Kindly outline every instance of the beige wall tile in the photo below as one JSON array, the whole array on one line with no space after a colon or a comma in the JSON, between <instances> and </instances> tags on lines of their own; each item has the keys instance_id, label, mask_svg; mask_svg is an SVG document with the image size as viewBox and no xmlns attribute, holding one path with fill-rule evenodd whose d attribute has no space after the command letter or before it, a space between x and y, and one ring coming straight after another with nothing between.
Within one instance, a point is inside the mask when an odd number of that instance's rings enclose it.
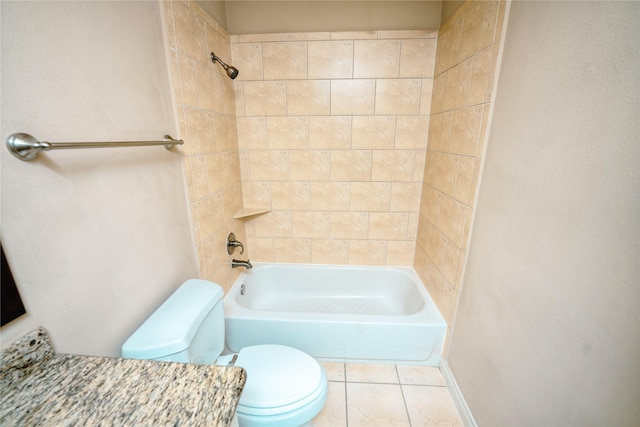
<instances>
[{"instance_id":1,"label":"beige wall tile","mask_svg":"<svg viewBox=\"0 0 640 427\"><path fill-rule=\"evenodd\" d=\"M457 64L459 59L462 41L462 19L460 18L451 23L447 30L442 34L439 35L436 52L435 75L438 75Z\"/></svg>"},{"instance_id":2,"label":"beige wall tile","mask_svg":"<svg viewBox=\"0 0 640 427\"><path fill-rule=\"evenodd\" d=\"M398 116L396 120L395 135L395 143L393 148L400 149L412 149L425 150L427 146L429 123L429 115L413 115L411 116Z\"/></svg>"},{"instance_id":3,"label":"beige wall tile","mask_svg":"<svg viewBox=\"0 0 640 427\"><path fill-rule=\"evenodd\" d=\"M249 207L258 207L271 208L271 190L269 182L257 181L251 181L243 180L242 185L243 205Z\"/></svg>"},{"instance_id":4,"label":"beige wall tile","mask_svg":"<svg viewBox=\"0 0 640 427\"><path fill-rule=\"evenodd\" d=\"M469 93L467 103L471 105L489 101L490 99L492 86L494 66L493 59L493 47L489 47L474 55L472 59L472 69Z\"/></svg>"},{"instance_id":5,"label":"beige wall tile","mask_svg":"<svg viewBox=\"0 0 640 427\"><path fill-rule=\"evenodd\" d=\"M425 178L425 182L444 193L452 195L455 189L456 181L458 170L458 156L434 151L428 151L427 156L427 161Z\"/></svg>"},{"instance_id":6,"label":"beige wall tile","mask_svg":"<svg viewBox=\"0 0 640 427\"><path fill-rule=\"evenodd\" d=\"M343 182L310 182L310 196L309 209L314 210L339 211L345 211L349 210L350 200L350 184Z\"/></svg>"},{"instance_id":7,"label":"beige wall tile","mask_svg":"<svg viewBox=\"0 0 640 427\"><path fill-rule=\"evenodd\" d=\"M417 243L418 228L419 224L419 220L420 216L418 212L410 212L409 215L409 219L407 235L407 239Z\"/></svg>"},{"instance_id":8,"label":"beige wall tile","mask_svg":"<svg viewBox=\"0 0 640 427\"><path fill-rule=\"evenodd\" d=\"M223 27L218 26L216 22L211 18L210 23L206 23L205 29L206 31L207 49L208 53L213 52L226 63L230 63L232 58L231 51L231 47L228 39L228 35L223 34L219 31L224 31ZM206 12L202 11L203 12L198 14L206 20L210 17ZM206 58L210 63L210 56ZM195 5L191 4L192 8Z\"/></svg>"},{"instance_id":9,"label":"beige wall tile","mask_svg":"<svg viewBox=\"0 0 640 427\"><path fill-rule=\"evenodd\" d=\"M280 181L286 181L289 177L289 163L288 152L285 150L251 150L249 153L249 180Z\"/></svg>"},{"instance_id":10,"label":"beige wall tile","mask_svg":"<svg viewBox=\"0 0 640 427\"><path fill-rule=\"evenodd\" d=\"M304 116L287 116L279 117L271 117L267 118L267 138L269 149L305 149L309 146L308 123L308 118Z\"/></svg>"},{"instance_id":11,"label":"beige wall tile","mask_svg":"<svg viewBox=\"0 0 640 427\"><path fill-rule=\"evenodd\" d=\"M198 92L199 96L199 107L202 109L218 112L224 112L224 107L223 100L220 96L222 89L222 77L207 66L202 64L197 64L196 67Z\"/></svg>"},{"instance_id":12,"label":"beige wall tile","mask_svg":"<svg viewBox=\"0 0 640 427\"><path fill-rule=\"evenodd\" d=\"M359 80L331 80L331 115L370 115L374 114L375 91L375 80L371 79L363 79Z\"/></svg>"},{"instance_id":13,"label":"beige wall tile","mask_svg":"<svg viewBox=\"0 0 640 427\"><path fill-rule=\"evenodd\" d=\"M298 212L292 212L292 237L297 238L311 238L328 239L330 236L330 212Z\"/></svg>"},{"instance_id":14,"label":"beige wall tile","mask_svg":"<svg viewBox=\"0 0 640 427\"><path fill-rule=\"evenodd\" d=\"M386 265L395 266L413 266L416 247L415 241L411 240L406 241L387 241Z\"/></svg>"},{"instance_id":15,"label":"beige wall tile","mask_svg":"<svg viewBox=\"0 0 640 427\"><path fill-rule=\"evenodd\" d=\"M330 177L330 153L326 150L292 150L289 152L290 174L290 179L296 181L328 181Z\"/></svg>"},{"instance_id":16,"label":"beige wall tile","mask_svg":"<svg viewBox=\"0 0 640 427\"><path fill-rule=\"evenodd\" d=\"M303 210L308 209L310 196L309 195L309 182L271 182L271 205L273 210Z\"/></svg>"},{"instance_id":17,"label":"beige wall tile","mask_svg":"<svg viewBox=\"0 0 640 427\"><path fill-rule=\"evenodd\" d=\"M330 239L368 239L368 232L369 222L368 220L369 214L364 212L332 212L330 216Z\"/></svg>"},{"instance_id":18,"label":"beige wall tile","mask_svg":"<svg viewBox=\"0 0 640 427\"><path fill-rule=\"evenodd\" d=\"M263 80L262 49L262 45L259 43L236 43L231 45L233 65L241 71L238 75L237 79L242 81L245 80Z\"/></svg>"},{"instance_id":19,"label":"beige wall tile","mask_svg":"<svg viewBox=\"0 0 640 427\"><path fill-rule=\"evenodd\" d=\"M396 124L396 116L353 116L352 133L352 149L393 149L394 145Z\"/></svg>"},{"instance_id":20,"label":"beige wall tile","mask_svg":"<svg viewBox=\"0 0 640 427\"><path fill-rule=\"evenodd\" d=\"M351 211L389 211L391 188L391 184L387 182L352 182L350 185L350 203L349 207Z\"/></svg>"},{"instance_id":21,"label":"beige wall tile","mask_svg":"<svg viewBox=\"0 0 640 427\"><path fill-rule=\"evenodd\" d=\"M444 111L444 101L446 85L446 81L447 73L442 73L436 77L433 81L432 97L431 98L431 113L439 113Z\"/></svg>"},{"instance_id":22,"label":"beige wall tile","mask_svg":"<svg viewBox=\"0 0 640 427\"><path fill-rule=\"evenodd\" d=\"M238 145L240 149L264 149L268 147L267 142L267 117L237 117L237 131Z\"/></svg>"},{"instance_id":23,"label":"beige wall tile","mask_svg":"<svg viewBox=\"0 0 640 427\"><path fill-rule=\"evenodd\" d=\"M274 240L274 246L275 260L276 262L297 263L309 263L311 260L311 245L309 239L282 239L278 238Z\"/></svg>"},{"instance_id":24,"label":"beige wall tile","mask_svg":"<svg viewBox=\"0 0 640 427\"><path fill-rule=\"evenodd\" d=\"M386 261L386 249L387 243L386 241L366 240L351 240L349 243L349 264L356 265L385 265Z\"/></svg>"},{"instance_id":25,"label":"beige wall tile","mask_svg":"<svg viewBox=\"0 0 640 427\"><path fill-rule=\"evenodd\" d=\"M464 155L475 155L480 135L482 122L483 108L482 104L475 106L457 110L453 113L451 135L449 149L450 152Z\"/></svg>"},{"instance_id":26,"label":"beige wall tile","mask_svg":"<svg viewBox=\"0 0 640 427\"><path fill-rule=\"evenodd\" d=\"M245 114L248 116L271 116L286 115L286 83L282 81L271 81L267 82L257 81L243 82L243 98Z\"/></svg>"},{"instance_id":27,"label":"beige wall tile","mask_svg":"<svg viewBox=\"0 0 640 427\"><path fill-rule=\"evenodd\" d=\"M436 39L403 39L401 43L400 72L400 77L433 77L434 73L435 56L436 48Z\"/></svg>"},{"instance_id":28,"label":"beige wall tile","mask_svg":"<svg viewBox=\"0 0 640 427\"><path fill-rule=\"evenodd\" d=\"M423 216L431 221L436 221L439 216L440 208L439 197L441 193L432 187L428 185L424 185L422 195L421 202L421 206L420 210L421 216Z\"/></svg>"},{"instance_id":29,"label":"beige wall tile","mask_svg":"<svg viewBox=\"0 0 640 427\"><path fill-rule=\"evenodd\" d=\"M326 79L349 78L353 77L353 40L345 40L343 41L314 41L308 43L308 74L310 79Z\"/></svg>"},{"instance_id":30,"label":"beige wall tile","mask_svg":"<svg viewBox=\"0 0 640 427\"><path fill-rule=\"evenodd\" d=\"M208 180L209 182L209 190L211 193L220 191L240 181L239 169L240 169L237 153L233 152L226 152L224 153L213 153L206 156Z\"/></svg>"},{"instance_id":31,"label":"beige wall tile","mask_svg":"<svg viewBox=\"0 0 640 427\"><path fill-rule=\"evenodd\" d=\"M375 115L394 114L398 115L407 114L420 114L421 87L422 79L379 79L376 83L375 110Z\"/></svg>"},{"instance_id":32,"label":"beige wall tile","mask_svg":"<svg viewBox=\"0 0 640 427\"><path fill-rule=\"evenodd\" d=\"M415 157L414 166L413 181L422 183L424 178L425 165L426 159L426 154L427 150L415 150Z\"/></svg>"},{"instance_id":33,"label":"beige wall tile","mask_svg":"<svg viewBox=\"0 0 640 427\"><path fill-rule=\"evenodd\" d=\"M177 46L178 50L193 58L203 58L197 61L205 63L208 58L205 30L205 22L187 5L181 2L173 2L174 21Z\"/></svg>"},{"instance_id":34,"label":"beige wall tile","mask_svg":"<svg viewBox=\"0 0 640 427\"><path fill-rule=\"evenodd\" d=\"M215 131L214 126L213 113L188 108L184 110L185 123L188 135L185 144L189 145L188 152L191 154L201 154L212 153L216 151L215 142Z\"/></svg>"},{"instance_id":35,"label":"beige wall tile","mask_svg":"<svg viewBox=\"0 0 640 427\"><path fill-rule=\"evenodd\" d=\"M224 221L222 194L218 193L201 200L196 203L196 207L198 214L200 237L203 242L212 237L217 228L223 225Z\"/></svg>"},{"instance_id":36,"label":"beige wall tile","mask_svg":"<svg viewBox=\"0 0 640 427\"><path fill-rule=\"evenodd\" d=\"M263 55L263 64L264 80L271 80L307 79L307 43L303 42L276 42L274 43L263 43L262 47Z\"/></svg>"},{"instance_id":37,"label":"beige wall tile","mask_svg":"<svg viewBox=\"0 0 640 427\"><path fill-rule=\"evenodd\" d=\"M452 195L457 200L467 205L471 205L474 201L480 166L480 160L476 158L460 156L458 166L455 189Z\"/></svg>"},{"instance_id":38,"label":"beige wall tile","mask_svg":"<svg viewBox=\"0 0 640 427\"><path fill-rule=\"evenodd\" d=\"M179 55L177 51L172 49L168 52L169 54L168 61L171 86L173 90L176 105L184 105L181 82L180 70L178 60Z\"/></svg>"},{"instance_id":39,"label":"beige wall tile","mask_svg":"<svg viewBox=\"0 0 640 427\"><path fill-rule=\"evenodd\" d=\"M313 116L309 118L309 128L310 148L315 149L347 149L351 148L352 129L352 116L343 116L323 117Z\"/></svg>"},{"instance_id":40,"label":"beige wall tile","mask_svg":"<svg viewBox=\"0 0 640 427\"><path fill-rule=\"evenodd\" d=\"M300 80L298 81L287 81L287 111L288 115L330 115L330 80Z\"/></svg>"},{"instance_id":41,"label":"beige wall tile","mask_svg":"<svg viewBox=\"0 0 640 427\"><path fill-rule=\"evenodd\" d=\"M472 60L469 59L456 65L448 71L445 84L445 93L443 106L445 110L449 110L466 106L469 92L472 67Z\"/></svg>"},{"instance_id":42,"label":"beige wall tile","mask_svg":"<svg viewBox=\"0 0 640 427\"><path fill-rule=\"evenodd\" d=\"M274 211L256 216L246 220L246 223L251 225L253 232L252 237L260 237L289 238L291 235L291 212L285 211ZM247 233L249 235L248 230Z\"/></svg>"},{"instance_id":43,"label":"beige wall tile","mask_svg":"<svg viewBox=\"0 0 640 427\"><path fill-rule=\"evenodd\" d=\"M247 247L250 252L248 253L253 261L266 262L274 262L275 260L273 238L261 238L247 237Z\"/></svg>"},{"instance_id":44,"label":"beige wall tile","mask_svg":"<svg viewBox=\"0 0 640 427\"><path fill-rule=\"evenodd\" d=\"M181 95L179 104L192 107L198 107L199 105L196 66L195 62L186 56L179 53L176 58L178 67L181 90L180 95Z\"/></svg>"},{"instance_id":45,"label":"beige wall tile","mask_svg":"<svg viewBox=\"0 0 640 427\"><path fill-rule=\"evenodd\" d=\"M391 184L391 189L389 210L396 212L418 212L420 204L421 193L422 187L422 183L418 182L405 183L399 182L395 182Z\"/></svg>"},{"instance_id":46,"label":"beige wall tile","mask_svg":"<svg viewBox=\"0 0 640 427\"><path fill-rule=\"evenodd\" d=\"M445 260L441 272L448 282L455 288L459 288L459 278L462 271L464 260L465 252L450 241L448 241L445 256Z\"/></svg>"},{"instance_id":47,"label":"beige wall tile","mask_svg":"<svg viewBox=\"0 0 640 427\"><path fill-rule=\"evenodd\" d=\"M235 117L226 115L216 114L214 116L214 124L216 144L216 148L218 152L225 151L238 151L237 128Z\"/></svg>"},{"instance_id":48,"label":"beige wall tile","mask_svg":"<svg viewBox=\"0 0 640 427\"><path fill-rule=\"evenodd\" d=\"M420 103L420 115L429 115L431 111L432 105L432 101L433 87L434 79L428 78L430 79L422 79L422 85Z\"/></svg>"},{"instance_id":49,"label":"beige wall tile","mask_svg":"<svg viewBox=\"0 0 640 427\"><path fill-rule=\"evenodd\" d=\"M370 150L332 150L330 154L331 170L331 181L367 181L371 179L372 159L372 155Z\"/></svg>"},{"instance_id":50,"label":"beige wall tile","mask_svg":"<svg viewBox=\"0 0 640 427\"><path fill-rule=\"evenodd\" d=\"M199 155L185 158L187 167L186 172L190 173L191 190L189 193L192 201L197 201L209 195L208 178L206 159L206 155Z\"/></svg>"},{"instance_id":51,"label":"beige wall tile","mask_svg":"<svg viewBox=\"0 0 640 427\"><path fill-rule=\"evenodd\" d=\"M433 114L430 119L429 132L428 149L435 151L448 151L450 143L452 118L453 118L453 112L444 112L446 113Z\"/></svg>"},{"instance_id":52,"label":"beige wall tile","mask_svg":"<svg viewBox=\"0 0 640 427\"><path fill-rule=\"evenodd\" d=\"M345 264L348 260L349 248L347 240L327 239L311 239L311 263L332 264Z\"/></svg>"},{"instance_id":53,"label":"beige wall tile","mask_svg":"<svg viewBox=\"0 0 640 427\"><path fill-rule=\"evenodd\" d=\"M425 239L423 247L427 255L432 261L436 267L440 268L444 265L448 240L445 235L436 228L432 223L428 222L425 228Z\"/></svg>"},{"instance_id":54,"label":"beige wall tile","mask_svg":"<svg viewBox=\"0 0 640 427\"><path fill-rule=\"evenodd\" d=\"M439 202L440 208L439 214L436 220L435 224L442 233L446 235L448 239L452 240L456 245L461 246L465 231L466 212L467 213L465 205L450 197L441 194Z\"/></svg>"},{"instance_id":55,"label":"beige wall tile","mask_svg":"<svg viewBox=\"0 0 640 427\"><path fill-rule=\"evenodd\" d=\"M482 49L490 45L494 40L494 33L496 26L498 15L499 5L499 1L479 1L466 12L464 17L462 41L460 54L461 58L465 58Z\"/></svg>"},{"instance_id":56,"label":"beige wall tile","mask_svg":"<svg viewBox=\"0 0 640 427\"><path fill-rule=\"evenodd\" d=\"M407 235L409 215L406 213L402 213L370 212L369 217L369 239L388 240L405 240Z\"/></svg>"},{"instance_id":57,"label":"beige wall tile","mask_svg":"<svg viewBox=\"0 0 640 427\"><path fill-rule=\"evenodd\" d=\"M222 191L223 208L224 222L227 223L233 221L233 217L236 213L242 209L242 194L241 187L239 181L237 183L229 187Z\"/></svg>"},{"instance_id":58,"label":"beige wall tile","mask_svg":"<svg viewBox=\"0 0 640 427\"><path fill-rule=\"evenodd\" d=\"M415 155L414 150L373 150L371 177L372 181L409 182L413 181L413 170Z\"/></svg>"},{"instance_id":59,"label":"beige wall tile","mask_svg":"<svg viewBox=\"0 0 640 427\"><path fill-rule=\"evenodd\" d=\"M356 40L354 43L354 78L396 78L399 76L400 52L401 42L398 40Z\"/></svg>"}]
</instances>

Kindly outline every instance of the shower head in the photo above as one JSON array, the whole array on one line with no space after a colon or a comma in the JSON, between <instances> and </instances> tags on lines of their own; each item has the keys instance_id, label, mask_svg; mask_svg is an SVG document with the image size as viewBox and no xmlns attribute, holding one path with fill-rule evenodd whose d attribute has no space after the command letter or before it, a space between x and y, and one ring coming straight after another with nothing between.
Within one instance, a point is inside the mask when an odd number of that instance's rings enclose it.
<instances>
[{"instance_id":1,"label":"shower head","mask_svg":"<svg viewBox=\"0 0 640 427\"><path fill-rule=\"evenodd\" d=\"M211 58L212 62L219 62L225 70L227 74L231 79L235 79L238 75L240 71L236 68L228 65L224 62L212 52L211 53Z\"/></svg>"}]
</instances>

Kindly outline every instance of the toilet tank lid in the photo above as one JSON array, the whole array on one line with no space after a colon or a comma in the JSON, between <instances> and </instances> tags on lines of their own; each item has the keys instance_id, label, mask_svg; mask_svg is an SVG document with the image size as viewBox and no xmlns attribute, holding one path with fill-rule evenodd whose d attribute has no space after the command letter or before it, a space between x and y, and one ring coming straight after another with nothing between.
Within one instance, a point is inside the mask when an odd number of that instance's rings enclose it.
<instances>
[{"instance_id":1,"label":"toilet tank lid","mask_svg":"<svg viewBox=\"0 0 640 427\"><path fill-rule=\"evenodd\" d=\"M215 283L199 279L190 279L185 282L146 320L122 346L122 357L128 358L145 359L159 358L185 350L189 345L202 321L209 312L223 296L223 289Z\"/></svg>"}]
</instances>

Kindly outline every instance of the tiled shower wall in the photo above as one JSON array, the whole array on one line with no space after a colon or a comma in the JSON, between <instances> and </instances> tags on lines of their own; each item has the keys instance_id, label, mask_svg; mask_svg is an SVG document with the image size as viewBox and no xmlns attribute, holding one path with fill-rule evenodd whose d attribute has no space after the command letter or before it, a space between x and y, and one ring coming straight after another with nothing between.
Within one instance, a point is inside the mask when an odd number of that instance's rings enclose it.
<instances>
[{"instance_id":1,"label":"tiled shower wall","mask_svg":"<svg viewBox=\"0 0 640 427\"><path fill-rule=\"evenodd\" d=\"M244 224L232 218L242 206L242 197L238 151L233 83L226 75L221 66L210 61L210 52L214 52L225 61L230 61L231 55L229 36L215 21L194 2L178 1L165 1L164 6L166 32L169 40L171 77L180 129L181 137L186 142L182 148L193 226L193 237L197 248L201 278L208 279L229 288L241 271L230 269L231 256L226 253L225 244L227 233L233 231L239 240L245 241Z\"/></svg>"},{"instance_id":2,"label":"tiled shower wall","mask_svg":"<svg viewBox=\"0 0 640 427\"><path fill-rule=\"evenodd\" d=\"M231 36L233 64L241 71L236 83L237 120L244 207L268 207L272 212L246 219L247 241L255 261L390 265L413 265L430 113L436 41L435 31L382 31L370 32L281 34Z\"/></svg>"},{"instance_id":3,"label":"tiled shower wall","mask_svg":"<svg viewBox=\"0 0 640 427\"><path fill-rule=\"evenodd\" d=\"M468 241L489 112L505 7L505 1L468 1L463 4L439 30L428 146L417 238L416 255L414 266L449 325L453 324Z\"/></svg>"}]
</instances>

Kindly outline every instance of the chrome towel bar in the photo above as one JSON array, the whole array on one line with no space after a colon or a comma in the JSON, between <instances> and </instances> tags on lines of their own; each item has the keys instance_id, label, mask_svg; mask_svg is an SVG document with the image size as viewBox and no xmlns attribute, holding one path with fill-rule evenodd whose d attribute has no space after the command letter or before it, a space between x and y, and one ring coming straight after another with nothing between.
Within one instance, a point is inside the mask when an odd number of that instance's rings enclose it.
<instances>
[{"instance_id":1,"label":"chrome towel bar","mask_svg":"<svg viewBox=\"0 0 640 427\"><path fill-rule=\"evenodd\" d=\"M40 152L61 149L92 148L126 147L141 146L150 146L163 145L168 151L175 146L184 144L183 140L176 140L169 135L165 135L162 141L132 141L110 142L60 142L54 143L43 141L39 141L29 134L23 133L14 133L7 138L6 144L9 151L16 157L22 160L32 160L36 158Z\"/></svg>"}]
</instances>

